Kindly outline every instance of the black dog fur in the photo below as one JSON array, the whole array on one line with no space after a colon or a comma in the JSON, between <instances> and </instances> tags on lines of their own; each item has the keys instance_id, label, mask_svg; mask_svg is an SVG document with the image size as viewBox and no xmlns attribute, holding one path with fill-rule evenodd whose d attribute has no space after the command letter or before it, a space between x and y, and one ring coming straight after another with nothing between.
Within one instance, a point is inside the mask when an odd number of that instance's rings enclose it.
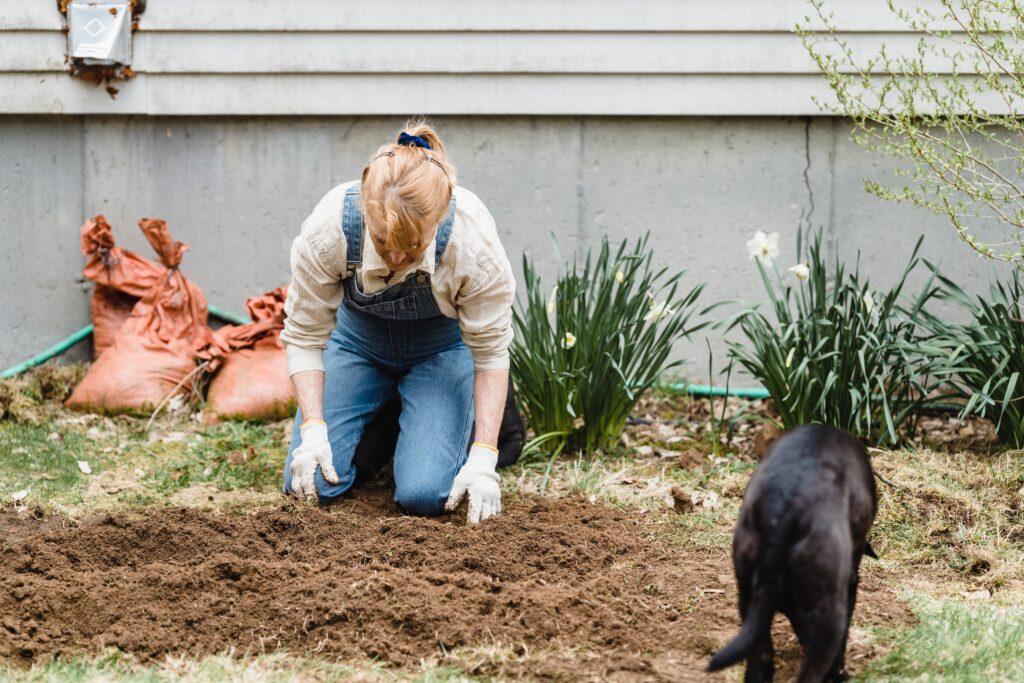
<instances>
[{"instance_id":1,"label":"black dog fur","mask_svg":"<svg viewBox=\"0 0 1024 683\"><path fill-rule=\"evenodd\" d=\"M868 455L862 444L844 431L821 425L805 425L788 432L773 444L747 487L734 536L733 559L739 591L739 607L743 625L737 637L713 657L707 670L715 671L747 659L746 683L771 682L774 672L771 624L777 610L787 616L805 651L797 677L799 683L846 680L845 653L849 624L855 604L860 563L863 555L875 556L866 539L877 509L877 492Z\"/></svg>"}]
</instances>

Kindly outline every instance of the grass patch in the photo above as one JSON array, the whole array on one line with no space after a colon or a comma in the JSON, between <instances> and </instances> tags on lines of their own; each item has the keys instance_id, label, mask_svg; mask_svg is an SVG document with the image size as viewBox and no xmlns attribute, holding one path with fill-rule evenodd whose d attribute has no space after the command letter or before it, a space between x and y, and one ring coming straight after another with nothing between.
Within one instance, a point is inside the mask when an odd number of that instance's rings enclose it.
<instances>
[{"instance_id":1,"label":"grass patch","mask_svg":"<svg viewBox=\"0 0 1024 683\"><path fill-rule=\"evenodd\" d=\"M427 668L420 672L405 672L393 670L376 661L342 663L319 659L294 657L283 653L256 656L234 657L226 654L197 660L182 658L169 658L159 665L143 666L117 650L113 648L102 655L91 659L77 658L56 660L35 666L27 670L0 668L0 680L12 683L162 683L172 681L179 683L231 681L257 681L271 683L284 683L298 681L355 681L389 683L403 681L422 683L460 683L478 680L465 675L460 669L448 666Z\"/></svg>"},{"instance_id":2,"label":"grass patch","mask_svg":"<svg viewBox=\"0 0 1024 683\"><path fill-rule=\"evenodd\" d=\"M31 424L39 424L45 422L54 412L59 410L60 403L70 396L75 386L85 374L86 366L76 364L72 365L45 365L12 379L0 380L0 421L7 420Z\"/></svg>"},{"instance_id":3,"label":"grass patch","mask_svg":"<svg viewBox=\"0 0 1024 683\"><path fill-rule=\"evenodd\" d=\"M31 491L21 504L77 515L96 509L115 507L140 507L159 503L188 504L189 500L175 501L175 495L188 489L201 488L219 492L267 493L278 490L287 446L284 423L246 423L230 422L206 426L180 415L164 420L146 433L144 419L121 416L115 418L76 414L51 405L49 419L38 424L12 420L0 421L0 504L8 504L14 491ZM89 473L81 471L78 461L88 462Z\"/></svg>"},{"instance_id":4,"label":"grass patch","mask_svg":"<svg viewBox=\"0 0 1024 683\"><path fill-rule=\"evenodd\" d=\"M50 436L57 433L50 426L0 422L0 496L6 502L14 492L29 489L29 497L26 501L59 499L70 504L80 503L86 486L84 474L80 471L77 461L95 459L94 444L83 435Z\"/></svg>"},{"instance_id":5,"label":"grass patch","mask_svg":"<svg viewBox=\"0 0 1024 683\"><path fill-rule=\"evenodd\" d=\"M928 566L940 565L990 588L997 588L1024 578L1024 504L1021 491L1024 480L1024 459L1018 451L994 456L938 453L930 450L896 451L876 451L872 455L874 468L896 486L879 483L880 508L870 538L883 558L905 565Z\"/></svg>"},{"instance_id":6,"label":"grass patch","mask_svg":"<svg viewBox=\"0 0 1024 683\"><path fill-rule=\"evenodd\" d=\"M875 661L859 680L872 681L923 681L935 682L1024 681L1024 608L1018 606L970 605L960 600L941 601L918 593L911 600L919 621L917 626L896 635L894 648L879 660Z\"/></svg>"},{"instance_id":7,"label":"grass patch","mask_svg":"<svg viewBox=\"0 0 1024 683\"><path fill-rule=\"evenodd\" d=\"M268 489L280 484L286 447L282 442L280 428L274 425L229 422L207 428L178 440L174 439L149 443L133 444L128 453L129 458L138 461L149 461L152 467L152 488L156 493L166 495L195 484L211 484L221 490L254 489Z\"/></svg>"}]
</instances>

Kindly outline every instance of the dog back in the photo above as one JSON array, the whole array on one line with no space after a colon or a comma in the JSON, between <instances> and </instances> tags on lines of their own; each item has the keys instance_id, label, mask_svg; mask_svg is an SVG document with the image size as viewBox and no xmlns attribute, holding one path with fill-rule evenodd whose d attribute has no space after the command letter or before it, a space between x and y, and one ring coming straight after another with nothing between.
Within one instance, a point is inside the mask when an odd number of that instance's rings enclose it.
<instances>
[{"instance_id":1,"label":"dog back","mask_svg":"<svg viewBox=\"0 0 1024 683\"><path fill-rule=\"evenodd\" d=\"M787 614L799 634L805 612L825 604L834 605L846 623L836 625L845 641L851 576L854 587L861 554L871 551L866 538L876 511L876 489L868 455L862 444L844 431L823 425L805 425L786 433L774 443L748 485L734 536L733 557L740 593L742 624L740 635L713 657L708 670L718 670L746 658L767 639L769 653L771 620L777 610Z\"/></svg>"}]
</instances>

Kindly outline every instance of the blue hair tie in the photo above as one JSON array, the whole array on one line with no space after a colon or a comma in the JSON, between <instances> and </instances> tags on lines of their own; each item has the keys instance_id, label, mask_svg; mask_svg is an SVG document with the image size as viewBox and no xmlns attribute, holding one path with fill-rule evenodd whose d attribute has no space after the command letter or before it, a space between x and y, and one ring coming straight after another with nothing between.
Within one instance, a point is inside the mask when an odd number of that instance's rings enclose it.
<instances>
[{"instance_id":1,"label":"blue hair tie","mask_svg":"<svg viewBox=\"0 0 1024 683\"><path fill-rule=\"evenodd\" d=\"M421 137L409 134L406 132L402 131L398 137L397 144L414 146L424 148L430 150L432 147L429 142Z\"/></svg>"}]
</instances>

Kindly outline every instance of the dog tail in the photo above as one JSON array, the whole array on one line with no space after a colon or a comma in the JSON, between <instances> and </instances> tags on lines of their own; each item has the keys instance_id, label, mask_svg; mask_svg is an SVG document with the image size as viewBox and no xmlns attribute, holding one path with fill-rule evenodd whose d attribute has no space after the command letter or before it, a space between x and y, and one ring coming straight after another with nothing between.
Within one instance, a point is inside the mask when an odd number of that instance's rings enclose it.
<instances>
[{"instance_id":1,"label":"dog tail","mask_svg":"<svg viewBox=\"0 0 1024 683\"><path fill-rule=\"evenodd\" d=\"M748 609L739 634L728 644L713 656L707 668L707 672L714 672L737 663L746 658L752 647L769 632L783 586L786 543L781 529L776 529L774 534L767 537L759 556L752 583L752 594Z\"/></svg>"}]
</instances>

